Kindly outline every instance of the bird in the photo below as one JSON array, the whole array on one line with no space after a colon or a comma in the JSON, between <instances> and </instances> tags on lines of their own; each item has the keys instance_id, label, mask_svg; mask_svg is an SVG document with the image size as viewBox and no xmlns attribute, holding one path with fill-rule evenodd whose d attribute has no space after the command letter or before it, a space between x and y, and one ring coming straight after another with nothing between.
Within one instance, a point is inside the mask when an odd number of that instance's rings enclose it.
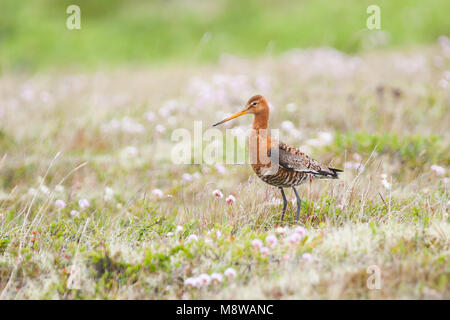
<instances>
[{"instance_id":1,"label":"bird","mask_svg":"<svg viewBox=\"0 0 450 320\"><path fill-rule=\"evenodd\" d=\"M339 179L338 174L344 171L343 170L330 167L319 162L313 159L298 149L294 147L272 138L268 131L268 124L270 111L268 101L261 95L253 95L248 101L242 110L223 120L213 125L214 127L246 114L254 114L252 129L249 136L249 145L250 163L256 175L263 181L268 184L280 189L283 200L283 205L281 219L281 223L283 223L287 205L287 201L284 188L292 188L295 194L297 202L297 206L295 218L295 223L298 222L301 205L301 200L296 189L297 186L314 179Z\"/></svg>"}]
</instances>

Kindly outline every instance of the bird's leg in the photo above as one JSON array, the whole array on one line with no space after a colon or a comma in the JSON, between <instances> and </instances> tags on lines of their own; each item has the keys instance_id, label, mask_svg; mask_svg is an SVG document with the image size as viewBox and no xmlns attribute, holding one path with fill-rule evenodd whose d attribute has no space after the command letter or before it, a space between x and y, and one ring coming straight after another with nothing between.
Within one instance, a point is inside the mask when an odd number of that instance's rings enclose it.
<instances>
[{"instance_id":1,"label":"bird's leg","mask_svg":"<svg viewBox=\"0 0 450 320\"><path fill-rule=\"evenodd\" d=\"M284 216L286 209L287 205L287 201L284 191L282 187L278 188L280 189L283 199L283 206L281 219L281 223L283 222Z\"/></svg>"},{"instance_id":2,"label":"bird's leg","mask_svg":"<svg viewBox=\"0 0 450 320\"><path fill-rule=\"evenodd\" d=\"M298 222L300 210L301 204L301 200L295 188L296 187L292 187L296 196L297 202L297 209L296 213L295 222L296 223Z\"/></svg>"}]
</instances>

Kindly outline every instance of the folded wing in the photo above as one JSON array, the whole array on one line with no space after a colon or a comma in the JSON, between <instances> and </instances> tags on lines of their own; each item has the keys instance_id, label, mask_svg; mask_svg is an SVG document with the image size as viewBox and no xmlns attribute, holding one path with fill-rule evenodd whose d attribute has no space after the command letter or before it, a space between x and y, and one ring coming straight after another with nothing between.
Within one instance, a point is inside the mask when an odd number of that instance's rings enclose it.
<instances>
[{"instance_id":1,"label":"folded wing","mask_svg":"<svg viewBox=\"0 0 450 320\"><path fill-rule=\"evenodd\" d=\"M318 162L299 150L295 148L280 142L277 146L273 146L269 151L268 154L272 161L276 163L280 166L287 170L298 172L307 173L311 174L318 178L327 178L338 179L338 173L343 171L342 170L329 167Z\"/></svg>"}]
</instances>

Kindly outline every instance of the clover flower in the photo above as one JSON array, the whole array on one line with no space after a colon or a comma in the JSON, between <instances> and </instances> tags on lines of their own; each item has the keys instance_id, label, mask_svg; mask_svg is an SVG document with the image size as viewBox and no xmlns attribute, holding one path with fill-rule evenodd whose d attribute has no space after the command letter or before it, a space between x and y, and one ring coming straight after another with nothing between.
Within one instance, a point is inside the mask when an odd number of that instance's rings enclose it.
<instances>
[{"instance_id":1,"label":"clover flower","mask_svg":"<svg viewBox=\"0 0 450 320\"><path fill-rule=\"evenodd\" d=\"M236 199L233 195L229 195L226 199L226 203L229 205L231 205L235 203Z\"/></svg>"},{"instance_id":2,"label":"clover flower","mask_svg":"<svg viewBox=\"0 0 450 320\"><path fill-rule=\"evenodd\" d=\"M235 278L237 276L237 272L235 271L236 270L230 267L225 270L224 275L229 278Z\"/></svg>"},{"instance_id":3,"label":"clover flower","mask_svg":"<svg viewBox=\"0 0 450 320\"><path fill-rule=\"evenodd\" d=\"M64 209L66 207L66 203L62 200L59 199L55 201L55 206L60 209Z\"/></svg>"}]
</instances>

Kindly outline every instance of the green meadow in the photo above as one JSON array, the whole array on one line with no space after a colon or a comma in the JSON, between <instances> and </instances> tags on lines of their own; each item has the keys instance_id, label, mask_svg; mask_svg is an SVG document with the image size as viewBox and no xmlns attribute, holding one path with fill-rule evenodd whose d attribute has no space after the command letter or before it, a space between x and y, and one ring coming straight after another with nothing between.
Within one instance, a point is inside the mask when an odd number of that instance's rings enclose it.
<instances>
[{"instance_id":1,"label":"green meadow","mask_svg":"<svg viewBox=\"0 0 450 320\"><path fill-rule=\"evenodd\" d=\"M154 1L0 0L0 299L450 299L449 281L450 267L449 171L450 159L450 78L449 1L376 1L381 10L381 30L366 29L367 8L373 1L223 1ZM295 206L293 190L286 190L288 205L284 223L280 223L282 202L279 190L260 181L248 164L203 163L176 165L172 152L176 144L172 135L178 128L193 133L195 121L202 121L203 130L240 109L253 94L263 94L270 103L270 128L279 129L281 140L334 167L345 169L338 180L313 181L297 188L302 201L299 223L294 224ZM81 9L81 30L66 29L66 7L77 3ZM251 126L251 116L244 116L215 129L222 133L231 128L236 136ZM205 152L207 144L191 149Z\"/></svg>"},{"instance_id":2,"label":"green meadow","mask_svg":"<svg viewBox=\"0 0 450 320\"><path fill-rule=\"evenodd\" d=\"M2 69L29 70L45 67L63 67L74 66L103 67L126 63L150 63L155 64L176 62L181 63L216 62L224 53L252 57L263 55L276 55L293 48L328 46L350 53L373 49L378 47L415 46L432 43L441 35L449 34L450 26L448 16L450 5L448 1L438 0L408 0L396 1L382 0L375 2L381 8L381 29L386 32L372 39L366 27L367 14L366 9L373 1L344 0L336 1L277 1L273 0L257 1L222 0L214 1L169 1L113 0L105 1L75 0L3 0L0 6L0 56ZM66 9L72 3L81 7L81 30L69 30L65 27L67 18Z\"/></svg>"}]
</instances>

